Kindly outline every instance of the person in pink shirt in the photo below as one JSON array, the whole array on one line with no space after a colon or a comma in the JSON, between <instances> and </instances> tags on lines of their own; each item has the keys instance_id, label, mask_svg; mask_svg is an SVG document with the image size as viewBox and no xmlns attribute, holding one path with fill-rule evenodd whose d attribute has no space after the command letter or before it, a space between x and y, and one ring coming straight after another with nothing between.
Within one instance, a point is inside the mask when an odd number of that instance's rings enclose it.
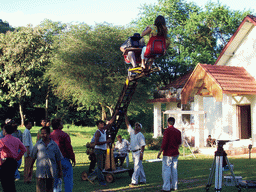
<instances>
[{"instance_id":1,"label":"person in pink shirt","mask_svg":"<svg viewBox=\"0 0 256 192\"><path fill-rule=\"evenodd\" d=\"M0 175L2 187L4 192L16 192L15 181L15 173L17 166L17 161L19 161L22 157L26 151L26 149L22 142L17 138L13 137L11 134L13 133L14 129L12 125L6 124L3 129L3 134L6 136L0 140L0 154L1 160L0 158L1 171ZM18 153L19 149L21 151Z\"/></svg>"}]
</instances>

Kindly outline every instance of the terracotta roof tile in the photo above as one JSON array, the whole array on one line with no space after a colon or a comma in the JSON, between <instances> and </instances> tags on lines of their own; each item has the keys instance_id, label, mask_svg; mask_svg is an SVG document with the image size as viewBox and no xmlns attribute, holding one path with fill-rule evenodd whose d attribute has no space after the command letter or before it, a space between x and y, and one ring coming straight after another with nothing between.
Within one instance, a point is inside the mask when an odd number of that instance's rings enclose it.
<instances>
[{"instance_id":1,"label":"terracotta roof tile","mask_svg":"<svg viewBox=\"0 0 256 192\"><path fill-rule=\"evenodd\" d=\"M223 91L224 92L230 92L235 94L235 92L240 92L238 93L244 92L248 94L251 92L252 93L256 93L256 82L254 78L242 67L224 66L202 64L201 64L200 64L209 75L211 75L215 82L219 84Z\"/></svg>"},{"instance_id":2,"label":"terracotta roof tile","mask_svg":"<svg viewBox=\"0 0 256 192\"><path fill-rule=\"evenodd\" d=\"M147 100L147 103L152 103L159 102L163 103L172 102L177 102L181 101L176 98L172 97L173 98L159 98Z\"/></svg>"},{"instance_id":3,"label":"terracotta roof tile","mask_svg":"<svg viewBox=\"0 0 256 192\"><path fill-rule=\"evenodd\" d=\"M169 84L162 88L160 89L162 90L166 90L171 88L172 87L177 89L179 88L183 88L190 76L192 72L193 71L190 71L181 76L176 79Z\"/></svg>"}]
</instances>

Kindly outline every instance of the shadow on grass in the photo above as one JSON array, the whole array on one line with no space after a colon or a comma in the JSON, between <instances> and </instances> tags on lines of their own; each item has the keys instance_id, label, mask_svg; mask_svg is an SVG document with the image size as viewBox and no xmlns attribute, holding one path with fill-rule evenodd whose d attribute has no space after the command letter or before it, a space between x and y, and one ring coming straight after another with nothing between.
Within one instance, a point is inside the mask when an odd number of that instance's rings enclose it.
<instances>
[{"instance_id":1,"label":"shadow on grass","mask_svg":"<svg viewBox=\"0 0 256 192\"><path fill-rule=\"evenodd\" d=\"M99 186L97 179L93 185L87 181L82 181L81 175L83 171L88 171L89 164L88 162L84 163L79 162L74 168L74 187L73 192L81 192L120 191L135 191L156 192L161 190L162 186L162 162L157 162L153 163L143 162L143 164L147 180L147 185L139 185L138 188L129 188L128 184L132 181L127 172L119 174L114 174L115 180L113 183L108 183L106 187ZM180 158L178 163L179 183L179 191L186 192L201 192L206 191L205 189L208 179L210 171L209 169L212 165L213 159L209 158L204 159L200 158L196 159L188 159ZM231 164L234 164L234 172L236 176L241 176L245 179L250 180L256 180L255 167L256 159L240 159L230 158L229 160ZM31 184L23 184L23 171L21 171L21 180L16 181L16 187L17 191L22 192L32 192L36 191L35 172L35 167L34 172L33 179ZM238 191L236 187L229 187L222 185L222 191L231 192ZM214 178L211 186L209 192L214 191ZM222 175L230 175L230 171L224 171ZM242 189L242 191L255 191L255 189ZM129 168L133 168L133 164L130 163ZM63 186L63 192L64 190L64 184Z\"/></svg>"}]
</instances>

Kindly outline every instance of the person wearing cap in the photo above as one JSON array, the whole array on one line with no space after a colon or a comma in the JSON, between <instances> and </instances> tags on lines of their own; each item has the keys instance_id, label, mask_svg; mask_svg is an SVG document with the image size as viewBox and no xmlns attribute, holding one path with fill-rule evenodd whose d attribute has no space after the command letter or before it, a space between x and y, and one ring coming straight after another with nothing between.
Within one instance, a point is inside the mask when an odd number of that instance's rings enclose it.
<instances>
[{"instance_id":1,"label":"person wearing cap","mask_svg":"<svg viewBox=\"0 0 256 192\"><path fill-rule=\"evenodd\" d=\"M132 152L132 155L134 163L134 170L131 181L131 184L129 184L130 187L134 187L139 184L146 184L146 178L142 163L144 150L146 145L144 136L141 132L142 126L139 122L135 123L135 128L133 129L130 124L128 118L126 114L125 117L125 121L127 128L128 131L130 135L130 148ZM139 181L140 178L140 183Z\"/></svg>"},{"instance_id":2,"label":"person wearing cap","mask_svg":"<svg viewBox=\"0 0 256 192\"><path fill-rule=\"evenodd\" d=\"M136 62L136 53L133 51L128 51L126 59L128 61L125 63L130 64L133 66L134 69L137 65ZM138 47L143 47L145 44L143 37L142 39L139 33L133 33L135 34L131 37L130 38L134 40L139 41L139 43ZM129 45L128 44L128 39L121 45L120 49L124 54L126 50L126 48L132 48L128 46L131 46ZM137 56L140 57L140 55Z\"/></svg>"},{"instance_id":3,"label":"person wearing cap","mask_svg":"<svg viewBox=\"0 0 256 192\"><path fill-rule=\"evenodd\" d=\"M4 125L3 132L5 136L5 137L0 140L0 163L1 167L0 178L2 186L4 192L16 192L15 183L15 173L17 166L17 161L19 161L22 157L25 152L26 152L26 148L25 147L19 139L12 136L13 130L14 132L14 127L10 124ZM17 152L20 151L19 153Z\"/></svg>"},{"instance_id":4,"label":"person wearing cap","mask_svg":"<svg viewBox=\"0 0 256 192\"><path fill-rule=\"evenodd\" d=\"M179 146L181 145L182 141L181 137L181 133L178 129L174 128L175 120L175 118L171 117L169 117L167 121L168 127L164 132L163 139L160 151L159 152L157 158L160 158L161 153L163 152L162 167L162 174L163 182L162 191L171 191L169 190L176 191L178 188L178 173L177 169L179 153Z\"/></svg>"}]
</instances>

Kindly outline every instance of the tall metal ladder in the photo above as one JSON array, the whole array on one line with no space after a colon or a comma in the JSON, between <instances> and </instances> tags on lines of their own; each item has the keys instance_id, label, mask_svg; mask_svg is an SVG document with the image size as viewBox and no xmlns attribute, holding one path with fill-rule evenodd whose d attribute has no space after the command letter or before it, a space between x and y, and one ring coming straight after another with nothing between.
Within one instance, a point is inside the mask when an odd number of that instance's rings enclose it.
<instances>
[{"instance_id":1,"label":"tall metal ladder","mask_svg":"<svg viewBox=\"0 0 256 192\"><path fill-rule=\"evenodd\" d=\"M124 119L124 115L127 111L129 105L133 95L134 94L138 83L138 79L140 79L141 78L136 78L133 80L129 80L129 78L127 78L125 83L118 100L115 109L115 111L119 111L118 112L116 115L114 112L115 118L115 120L107 131L108 137L111 137L113 141L114 140L122 123Z\"/></svg>"}]
</instances>

